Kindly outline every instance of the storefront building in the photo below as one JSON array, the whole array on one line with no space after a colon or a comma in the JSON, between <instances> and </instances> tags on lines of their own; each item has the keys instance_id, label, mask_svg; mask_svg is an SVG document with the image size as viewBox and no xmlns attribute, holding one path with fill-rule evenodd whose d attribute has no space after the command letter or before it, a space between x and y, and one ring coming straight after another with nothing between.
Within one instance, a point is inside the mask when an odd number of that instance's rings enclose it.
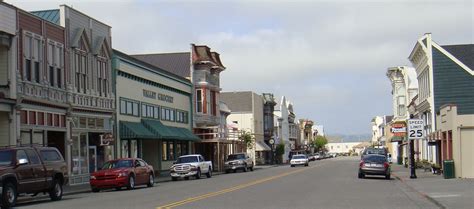
<instances>
[{"instance_id":1,"label":"storefront building","mask_svg":"<svg viewBox=\"0 0 474 209\"><path fill-rule=\"evenodd\" d=\"M192 133L192 98L193 86L191 82L186 79L129 56L121 52L114 50L114 59L116 97L117 115L117 149L118 157L137 157L141 158L154 167L156 172L167 170L180 155L191 154L193 142L201 140Z\"/></svg>"},{"instance_id":2,"label":"storefront building","mask_svg":"<svg viewBox=\"0 0 474 209\"><path fill-rule=\"evenodd\" d=\"M1 19L0 24L0 146L16 145L17 135L17 126L16 107L16 95L17 53L17 44L18 36L16 35L17 27L17 19L16 8L5 3L0 2L0 14Z\"/></svg>"}]
</instances>

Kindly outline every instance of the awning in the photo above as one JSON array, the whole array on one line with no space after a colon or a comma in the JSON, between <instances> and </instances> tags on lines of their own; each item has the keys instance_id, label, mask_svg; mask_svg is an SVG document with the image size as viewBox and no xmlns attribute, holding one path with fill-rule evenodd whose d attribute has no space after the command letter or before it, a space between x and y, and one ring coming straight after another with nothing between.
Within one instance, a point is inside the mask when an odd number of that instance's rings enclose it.
<instances>
[{"instance_id":1,"label":"awning","mask_svg":"<svg viewBox=\"0 0 474 209\"><path fill-rule=\"evenodd\" d=\"M138 122L130 122L120 121L120 138L123 139L149 139L156 138L156 136L145 127L142 123Z\"/></svg>"},{"instance_id":2,"label":"awning","mask_svg":"<svg viewBox=\"0 0 474 209\"><path fill-rule=\"evenodd\" d=\"M271 151L271 149L265 142L261 141L256 141L256 151Z\"/></svg>"},{"instance_id":3,"label":"awning","mask_svg":"<svg viewBox=\"0 0 474 209\"><path fill-rule=\"evenodd\" d=\"M174 127L169 127L168 125L168 129L169 128L175 132L175 133L179 135L179 138L177 139L183 140L198 141L202 140L197 136L195 135L189 130L184 128Z\"/></svg>"},{"instance_id":4,"label":"awning","mask_svg":"<svg viewBox=\"0 0 474 209\"><path fill-rule=\"evenodd\" d=\"M161 123L160 121L156 120L147 120L143 119L142 124L155 135L157 139L174 140L179 140L198 141L201 139L200 138L194 135L190 130L183 128L167 126Z\"/></svg>"},{"instance_id":5,"label":"awning","mask_svg":"<svg viewBox=\"0 0 474 209\"><path fill-rule=\"evenodd\" d=\"M404 137L397 136L393 136L390 140L390 142L402 142Z\"/></svg>"}]
</instances>

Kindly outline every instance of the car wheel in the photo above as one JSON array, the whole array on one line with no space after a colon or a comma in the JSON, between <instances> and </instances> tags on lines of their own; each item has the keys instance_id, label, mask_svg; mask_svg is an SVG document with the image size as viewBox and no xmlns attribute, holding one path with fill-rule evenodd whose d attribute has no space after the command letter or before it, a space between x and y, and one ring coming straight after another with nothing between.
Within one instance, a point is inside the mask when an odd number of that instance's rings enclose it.
<instances>
[{"instance_id":1,"label":"car wheel","mask_svg":"<svg viewBox=\"0 0 474 209\"><path fill-rule=\"evenodd\" d=\"M177 181L179 179L176 177L171 177L172 181Z\"/></svg>"},{"instance_id":2,"label":"car wheel","mask_svg":"<svg viewBox=\"0 0 474 209\"><path fill-rule=\"evenodd\" d=\"M247 172L247 165L245 164L242 170L244 171L242 172Z\"/></svg>"},{"instance_id":3,"label":"car wheel","mask_svg":"<svg viewBox=\"0 0 474 209\"><path fill-rule=\"evenodd\" d=\"M385 179L390 180L391 179L391 175L389 174L385 176Z\"/></svg>"},{"instance_id":4,"label":"car wheel","mask_svg":"<svg viewBox=\"0 0 474 209\"><path fill-rule=\"evenodd\" d=\"M211 178L212 176L212 170L210 166L208 172L206 175L207 178Z\"/></svg>"},{"instance_id":5,"label":"car wheel","mask_svg":"<svg viewBox=\"0 0 474 209\"><path fill-rule=\"evenodd\" d=\"M366 176L364 174L359 172L358 177L359 178L364 178Z\"/></svg>"},{"instance_id":6,"label":"car wheel","mask_svg":"<svg viewBox=\"0 0 474 209\"><path fill-rule=\"evenodd\" d=\"M14 184L13 184L9 182L5 184L3 188L2 199L2 208L9 208L15 206L17 199L17 190Z\"/></svg>"},{"instance_id":7,"label":"car wheel","mask_svg":"<svg viewBox=\"0 0 474 209\"><path fill-rule=\"evenodd\" d=\"M93 188L95 187L91 188L92 192L95 193L99 192L101 190L98 188Z\"/></svg>"},{"instance_id":8,"label":"car wheel","mask_svg":"<svg viewBox=\"0 0 474 209\"><path fill-rule=\"evenodd\" d=\"M149 176L149 180L147 186L149 187L153 187L154 185L154 177L152 173L150 173Z\"/></svg>"},{"instance_id":9,"label":"car wheel","mask_svg":"<svg viewBox=\"0 0 474 209\"><path fill-rule=\"evenodd\" d=\"M303 165L306 167L309 166L308 162L307 164Z\"/></svg>"},{"instance_id":10,"label":"car wheel","mask_svg":"<svg viewBox=\"0 0 474 209\"><path fill-rule=\"evenodd\" d=\"M61 200L63 195L63 191L61 181L58 179L54 179L53 182L52 187L49 192L49 195L52 201L54 201Z\"/></svg>"},{"instance_id":11,"label":"car wheel","mask_svg":"<svg viewBox=\"0 0 474 209\"><path fill-rule=\"evenodd\" d=\"M253 171L254 169L253 162L251 168L250 166L250 171Z\"/></svg>"},{"instance_id":12,"label":"car wheel","mask_svg":"<svg viewBox=\"0 0 474 209\"><path fill-rule=\"evenodd\" d=\"M135 178L132 174L129 178L127 188L129 190L133 190L135 187Z\"/></svg>"},{"instance_id":13,"label":"car wheel","mask_svg":"<svg viewBox=\"0 0 474 209\"><path fill-rule=\"evenodd\" d=\"M201 172L199 168L197 172L197 173L195 177L197 178L195 179L200 179L201 177Z\"/></svg>"}]
</instances>

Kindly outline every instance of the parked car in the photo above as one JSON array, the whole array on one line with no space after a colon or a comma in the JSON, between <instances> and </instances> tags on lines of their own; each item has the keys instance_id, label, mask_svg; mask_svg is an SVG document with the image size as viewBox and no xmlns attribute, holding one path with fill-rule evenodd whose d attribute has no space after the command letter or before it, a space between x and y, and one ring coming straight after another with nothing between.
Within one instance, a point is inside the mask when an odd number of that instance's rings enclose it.
<instances>
[{"instance_id":1,"label":"parked car","mask_svg":"<svg viewBox=\"0 0 474 209\"><path fill-rule=\"evenodd\" d=\"M212 161L205 161L202 155L195 154L193 155L188 155L180 156L178 159L170 169L170 174L173 181L175 181L179 178L189 179L189 177L193 176L197 179L200 179L202 174L205 173L208 179L212 177Z\"/></svg>"},{"instance_id":2,"label":"parked car","mask_svg":"<svg viewBox=\"0 0 474 209\"><path fill-rule=\"evenodd\" d=\"M232 171L235 173L239 169L245 172L249 169L251 171L253 171L254 165L253 160L245 153L240 153L236 154L232 154L227 157L227 159L224 164L224 168L226 173L228 173Z\"/></svg>"},{"instance_id":3,"label":"parked car","mask_svg":"<svg viewBox=\"0 0 474 209\"><path fill-rule=\"evenodd\" d=\"M315 153L314 156L315 160L321 160L322 159L320 154L319 153Z\"/></svg>"},{"instance_id":4,"label":"parked car","mask_svg":"<svg viewBox=\"0 0 474 209\"><path fill-rule=\"evenodd\" d=\"M379 155L387 156L387 149L383 148L377 148L369 147L365 149L364 149L363 153L362 151L361 159L366 155L374 154Z\"/></svg>"},{"instance_id":5,"label":"parked car","mask_svg":"<svg viewBox=\"0 0 474 209\"><path fill-rule=\"evenodd\" d=\"M387 157L383 155L373 154L367 154L369 155L364 155L361 161L360 160L358 176L360 178L365 178L365 175L380 175L385 176L386 179L390 179L391 173L391 169L390 165L387 160Z\"/></svg>"},{"instance_id":6,"label":"parked car","mask_svg":"<svg viewBox=\"0 0 474 209\"><path fill-rule=\"evenodd\" d=\"M123 158L121 159L113 160L106 162L100 170L91 174L90 177L90 184L92 192L98 192L103 189L115 188L118 190L126 186L129 190L133 189L138 185L146 185L151 188L154 184L154 180L155 174L152 166L147 164L144 160L137 158Z\"/></svg>"},{"instance_id":7,"label":"parked car","mask_svg":"<svg viewBox=\"0 0 474 209\"><path fill-rule=\"evenodd\" d=\"M312 154L308 156L308 160L311 161L315 161L316 159L315 154Z\"/></svg>"},{"instance_id":8,"label":"parked car","mask_svg":"<svg viewBox=\"0 0 474 209\"><path fill-rule=\"evenodd\" d=\"M337 157L337 153L329 153L329 155L332 159L333 158Z\"/></svg>"},{"instance_id":9,"label":"parked car","mask_svg":"<svg viewBox=\"0 0 474 209\"><path fill-rule=\"evenodd\" d=\"M40 193L48 193L52 201L61 200L63 195L63 191L62 186L68 182L67 164L59 151L53 147L33 147L7 147L0 149L0 161L1 195L1 204L2 208L9 208L15 206L19 194L31 194L35 196Z\"/></svg>"},{"instance_id":10,"label":"parked car","mask_svg":"<svg viewBox=\"0 0 474 209\"><path fill-rule=\"evenodd\" d=\"M309 166L309 161L306 155L300 154L296 154L298 155L293 155L290 161L290 165L291 167L295 167L296 165L300 165Z\"/></svg>"}]
</instances>

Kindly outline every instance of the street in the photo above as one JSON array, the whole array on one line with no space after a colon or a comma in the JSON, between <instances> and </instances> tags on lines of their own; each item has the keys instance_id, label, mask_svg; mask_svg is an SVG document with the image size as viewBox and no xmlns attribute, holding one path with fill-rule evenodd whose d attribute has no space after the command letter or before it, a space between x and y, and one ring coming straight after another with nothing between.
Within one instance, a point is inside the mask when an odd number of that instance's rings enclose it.
<instances>
[{"instance_id":1,"label":"street","mask_svg":"<svg viewBox=\"0 0 474 209\"><path fill-rule=\"evenodd\" d=\"M84 193L66 196L61 201L53 202L46 200L42 201L37 199L30 202L20 201L17 208L115 208L253 208L389 208L437 208L437 206L421 195L410 189L397 179L386 180L382 177L371 177L364 179L357 179L358 157L339 157L319 161L311 162L309 167L300 167L280 166L261 169L245 173L241 172L228 174L216 175L209 179L204 178L199 180L181 180L177 182L170 182L158 183L152 188L141 187L132 191L119 191L111 190L98 193Z\"/></svg>"}]
</instances>

